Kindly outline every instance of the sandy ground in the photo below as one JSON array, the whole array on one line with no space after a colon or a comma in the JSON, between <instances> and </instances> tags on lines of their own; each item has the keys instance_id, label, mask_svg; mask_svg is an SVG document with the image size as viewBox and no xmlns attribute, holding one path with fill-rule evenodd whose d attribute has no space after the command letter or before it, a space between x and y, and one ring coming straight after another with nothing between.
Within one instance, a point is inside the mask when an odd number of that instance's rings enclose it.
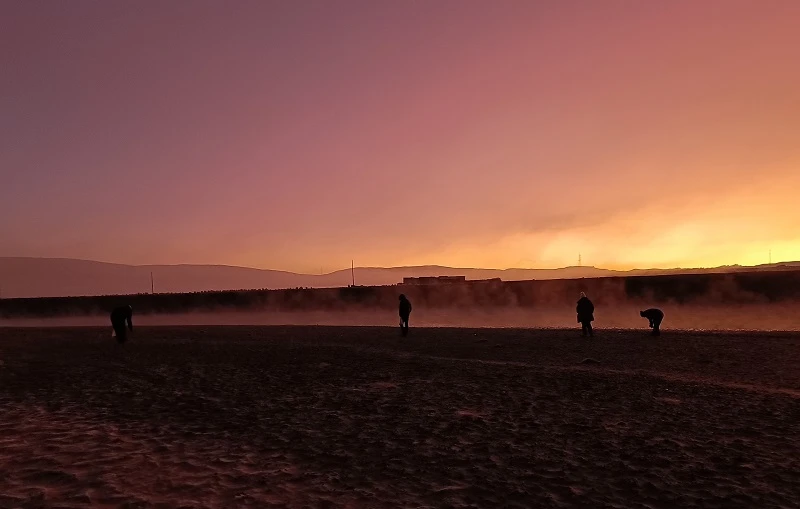
<instances>
[{"instance_id":1,"label":"sandy ground","mask_svg":"<svg viewBox=\"0 0 800 509\"><path fill-rule=\"evenodd\" d=\"M328 507L373 508L389 507L800 508L800 333L668 333L654 340L643 331L602 331L594 340L584 340L573 330L414 329L406 340L390 328L298 327L144 327L121 349L112 341L109 328L0 329L0 508L141 507Z\"/></svg>"}]
</instances>

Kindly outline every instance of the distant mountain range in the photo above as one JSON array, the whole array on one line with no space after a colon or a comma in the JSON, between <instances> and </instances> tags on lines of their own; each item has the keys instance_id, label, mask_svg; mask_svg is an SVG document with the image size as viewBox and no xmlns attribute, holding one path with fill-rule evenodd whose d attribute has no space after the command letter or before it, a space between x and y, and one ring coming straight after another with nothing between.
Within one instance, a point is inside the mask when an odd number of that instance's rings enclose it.
<instances>
[{"instance_id":1,"label":"distant mountain range","mask_svg":"<svg viewBox=\"0 0 800 509\"><path fill-rule=\"evenodd\" d=\"M319 275L300 274L281 271L219 265L126 265L74 259L50 258L0 257L0 298L133 294L151 292L151 272L156 293L168 293L242 289L275 289L301 287L343 287L352 284L350 269ZM638 269L627 271L619 271L590 267L569 267L554 269L486 269L427 266L395 267L391 268L355 267L354 272L356 285L375 286L398 284L405 277L449 275L462 275L471 280L497 278L507 281L538 279L563 279L680 273L697 273L763 270L800 269L800 261L751 267L729 266L707 269Z\"/></svg>"}]
</instances>

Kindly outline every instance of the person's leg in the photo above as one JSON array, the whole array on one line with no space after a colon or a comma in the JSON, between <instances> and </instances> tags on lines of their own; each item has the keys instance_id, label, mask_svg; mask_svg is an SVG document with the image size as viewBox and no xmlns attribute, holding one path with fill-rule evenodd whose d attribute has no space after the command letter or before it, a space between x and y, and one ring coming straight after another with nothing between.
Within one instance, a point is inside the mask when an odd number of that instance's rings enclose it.
<instances>
[{"instance_id":1,"label":"person's leg","mask_svg":"<svg viewBox=\"0 0 800 509\"><path fill-rule=\"evenodd\" d=\"M653 323L653 335L655 336L659 336L660 334L660 326L661 320L656 319Z\"/></svg>"},{"instance_id":2,"label":"person's leg","mask_svg":"<svg viewBox=\"0 0 800 509\"><path fill-rule=\"evenodd\" d=\"M403 324L402 330L403 336L407 336L409 331L409 316L404 316L403 318L402 316Z\"/></svg>"},{"instance_id":3,"label":"person's leg","mask_svg":"<svg viewBox=\"0 0 800 509\"><path fill-rule=\"evenodd\" d=\"M586 326L588 333L589 337L593 337L593 331L591 322L586 322Z\"/></svg>"},{"instance_id":4,"label":"person's leg","mask_svg":"<svg viewBox=\"0 0 800 509\"><path fill-rule=\"evenodd\" d=\"M118 324L114 324L113 326L116 337L117 342L121 344L126 341L127 330L123 323L122 325Z\"/></svg>"}]
</instances>

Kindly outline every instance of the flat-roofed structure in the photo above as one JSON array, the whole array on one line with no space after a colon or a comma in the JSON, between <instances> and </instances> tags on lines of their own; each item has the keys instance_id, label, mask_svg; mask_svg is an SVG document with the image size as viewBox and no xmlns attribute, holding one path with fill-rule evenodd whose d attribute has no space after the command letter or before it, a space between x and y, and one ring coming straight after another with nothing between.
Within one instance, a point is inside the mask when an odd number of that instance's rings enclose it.
<instances>
[{"instance_id":1,"label":"flat-roofed structure","mask_svg":"<svg viewBox=\"0 0 800 509\"><path fill-rule=\"evenodd\" d=\"M458 284L466 282L466 276L433 276L431 277L405 277L402 284L407 285L427 285L450 284Z\"/></svg>"}]
</instances>

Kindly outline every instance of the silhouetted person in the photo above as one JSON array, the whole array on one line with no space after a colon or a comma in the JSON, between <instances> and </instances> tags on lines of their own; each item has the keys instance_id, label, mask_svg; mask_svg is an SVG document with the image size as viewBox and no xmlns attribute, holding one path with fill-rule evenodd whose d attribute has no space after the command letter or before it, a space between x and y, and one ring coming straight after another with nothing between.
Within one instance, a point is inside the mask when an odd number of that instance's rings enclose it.
<instances>
[{"instance_id":1,"label":"silhouetted person","mask_svg":"<svg viewBox=\"0 0 800 509\"><path fill-rule=\"evenodd\" d=\"M651 308L640 312L640 316L649 319L649 327L653 329L652 334L654 336L660 336L660 331L659 327L664 317L664 313L659 309L655 308Z\"/></svg>"},{"instance_id":2,"label":"silhouetted person","mask_svg":"<svg viewBox=\"0 0 800 509\"><path fill-rule=\"evenodd\" d=\"M125 342L127 338L127 330L133 331L132 316L132 306L124 306L122 307L118 307L113 310L110 315L112 326L118 342L121 344Z\"/></svg>"},{"instance_id":3,"label":"silhouetted person","mask_svg":"<svg viewBox=\"0 0 800 509\"><path fill-rule=\"evenodd\" d=\"M399 297L399 311L401 331L402 336L407 336L409 328L409 320L410 314L412 310L412 306L410 302L403 293Z\"/></svg>"},{"instance_id":4,"label":"silhouetted person","mask_svg":"<svg viewBox=\"0 0 800 509\"><path fill-rule=\"evenodd\" d=\"M582 336L593 336L593 332L591 323L594 319L593 313L594 311L594 304L586 297L585 293L581 292L581 296L577 303L576 309L577 317L577 322L582 323Z\"/></svg>"}]
</instances>

